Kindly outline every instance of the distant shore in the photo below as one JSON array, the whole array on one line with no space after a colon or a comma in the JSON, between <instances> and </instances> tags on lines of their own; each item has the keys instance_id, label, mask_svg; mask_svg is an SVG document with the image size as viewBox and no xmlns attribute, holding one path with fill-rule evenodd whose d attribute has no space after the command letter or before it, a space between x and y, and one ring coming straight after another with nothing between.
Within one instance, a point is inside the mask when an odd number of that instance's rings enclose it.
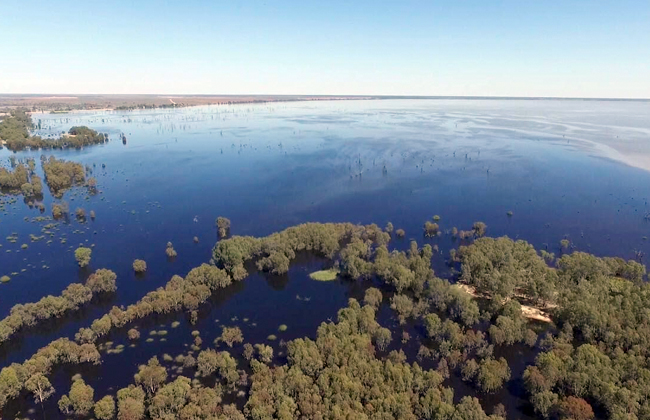
<instances>
[{"instance_id":1,"label":"distant shore","mask_svg":"<svg viewBox=\"0 0 650 420\"><path fill-rule=\"evenodd\" d=\"M0 94L0 110L4 109L25 108L33 112L59 112L84 111L124 110L154 108L168 108L209 105L249 104L260 103L335 100L358 100L377 99L377 97L367 96L329 96L311 95L307 96L299 95L76 95L20 95Z\"/></svg>"},{"instance_id":2,"label":"distant shore","mask_svg":"<svg viewBox=\"0 0 650 420\"><path fill-rule=\"evenodd\" d=\"M26 108L32 111L51 112L67 112L75 110L122 110L152 108L167 108L206 105L248 104L259 103L308 101L357 100L423 99L452 100L549 100L572 101L576 100L585 101L650 101L650 99L620 98L573 98L551 97L507 97L485 96L423 96L401 95L396 96L378 95L162 95L140 94L124 95L114 94L79 95L61 94L57 95L45 94L0 94L0 110L16 108Z\"/></svg>"}]
</instances>

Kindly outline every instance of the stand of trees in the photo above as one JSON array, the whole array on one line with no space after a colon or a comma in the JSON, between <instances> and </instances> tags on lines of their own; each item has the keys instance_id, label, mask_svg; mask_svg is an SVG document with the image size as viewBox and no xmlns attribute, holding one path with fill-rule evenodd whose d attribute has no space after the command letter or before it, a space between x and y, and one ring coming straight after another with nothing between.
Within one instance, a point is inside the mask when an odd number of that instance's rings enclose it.
<instances>
[{"instance_id":1,"label":"stand of trees","mask_svg":"<svg viewBox=\"0 0 650 420\"><path fill-rule=\"evenodd\" d=\"M537 358L535 364L526 369L524 379L536 411L543 417L566 416L576 408L586 419L593 410L614 419L650 418L650 287L643 280L646 268L634 261L626 261L616 258L600 258L580 252L565 255L557 262L559 283L558 292L558 306L553 318L562 331L556 336L548 335L543 342L543 351Z\"/></svg>"},{"instance_id":2,"label":"stand of trees","mask_svg":"<svg viewBox=\"0 0 650 420\"><path fill-rule=\"evenodd\" d=\"M31 198L42 197L43 186L40 177L34 173L33 169L29 168L23 164L17 164L14 169L10 171L4 168L0 168L0 189L8 191L15 194L23 194L25 198L29 199ZM33 165L33 160L28 161Z\"/></svg>"},{"instance_id":3,"label":"stand of trees","mask_svg":"<svg viewBox=\"0 0 650 420\"><path fill-rule=\"evenodd\" d=\"M376 321L374 308L368 305L361 307L356 300L351 299L348 307L339 311L337 323L324 323L319 327L316 340L298 339L287 343L288 361L286 365L273 368L255 360L251 362L253 371L250 393L244 412L248 418L259 420L272 419L322 419L341 418L382 419L446 419L450 420L487 419L497 420L502 417L486 415L477 399L469 397L463 397L457 405L453 401L453 389L443 386L444 376L433 370L423 370L417 363L411 364L405 362L399 352L392 352L386 359L376 357L377 348L376 335L381 328Z\"/></svg>"},{"instance_id":4,"label":"stand of trees","mask_svg":"<svg viewBox=\"0 0 650 420\"><path fill-rule=\"evenodd\" d=\"M83 184L85 180L85 171L83 165L73 162L61 160L57 160L53 155L46 159L42 157L42 165L45 175L46 182L53 195L60 198L66 190L74 186Z\"/></svg>"},{"instance_id":5,"label":"stand of trees","mask_svg":"<svg viewBox=\"0 0 650 420\"><path fill-rule=\"evenodd\" d=\"M313 252L331 258L335 257L343 242L355 239L370 240L374 243L387 244L391 236L376 225L361 226L345 223L336 224L332 223L309 223L292 227L264 238L246 237L236 236L226 240L219 241L213 251L213 261L220 267L224 269L236 280L241 280L248 275L243 263L256 257L258 269L276 274L286 273L289 268L290 261L295 258L296 252L304 250Z\"/></svg>"}]
</instances>

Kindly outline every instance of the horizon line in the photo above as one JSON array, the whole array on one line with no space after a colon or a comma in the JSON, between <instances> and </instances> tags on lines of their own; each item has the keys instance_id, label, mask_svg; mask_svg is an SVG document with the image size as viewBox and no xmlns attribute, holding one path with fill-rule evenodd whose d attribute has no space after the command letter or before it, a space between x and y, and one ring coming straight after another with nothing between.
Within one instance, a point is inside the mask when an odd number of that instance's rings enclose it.
<instances>
[{"instance_id":1,"label":"horizon line","mask_svg":"<svg viewBox=\"0 0 650 420\"><path fill-rule=\"evenodd\" d=\"M381 99L473 99L496 100L566 100L621 101L650 101L650 97L645 98L615 97L593 97L549 96L511 96L485 95L373 95L355 94L351 95L343 94L214 94L210 93L192 94L186 94L176 93L172 94L162 93L51 93L4 93L0 92L0 97L71 97L69 96L82 97L102 96L109 97L127 96L158 97L230 97L234 98L249 97L321 98Z\"/></svg>"}]
</instances>

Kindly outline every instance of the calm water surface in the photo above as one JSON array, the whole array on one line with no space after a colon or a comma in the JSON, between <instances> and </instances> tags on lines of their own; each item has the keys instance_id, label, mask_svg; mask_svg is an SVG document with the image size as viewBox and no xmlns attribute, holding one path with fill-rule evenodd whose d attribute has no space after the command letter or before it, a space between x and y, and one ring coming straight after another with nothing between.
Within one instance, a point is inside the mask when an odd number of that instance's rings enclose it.
<instances>
[{"instance_id":1,"label":"calm water surface","mask_svg":"<svg viewBox=\"0 0 650 420\"><path fill-rule=\"evenodd\" d=\"M566 236L577 250L626 258L649 253L650 223L644 219L650 196L650 172L623 164L620 153L635 149L637 158L650 149L650 103L644 102L552 101L388 100L196 107L183 109L34 115L34 122L41 120L41 135L60 133L75 125L86 125L110 135L110 143L83 149L51 152L56 156L91 166L102 193L88 198L84 188L71 189L64 198L72 211L79 206L98 215L95 221L60 223L50 243L29 241L29 234L40 235L44 223L25 221L39 215L38 209L29 209L21 199L0 214L0 275L15 273L9 283L0 285L0 311L4 318L14 304L36 301L47 294L59 294L69 283L82 281L96 268L109 268L118 274L118 292L108 300L93 302L78 313L20 333L10 344L0 348L0 366L22 361L55 338L72 335L115 305L128 305L169 280L173 274L185 275L191 268L208 261L217 238L214 222L217 215L231 218L233 234L262 236L305 221L392 224L407 231L405 240L393 240L394 248L406 249L410 239L438 245L441 253L433 261L439 276L449 276L444 263L450 248L458 246L447 236L425 240L421 225L437 213L442 229L469 229L473 221L485 221L490 236L509 235L560 255L559 241ZM303 255L284 277L255 274L223 291L202 309L198 325L190 326L184 314L142 321L139 345L118 355L105 355L103 365L84 372L84 377L95 389L96 398L131 382L138 365L152 356L185 352L194 328L200 331L206 348L220 333L222 325L240 325L246 342L264 342L270 333L285 339L314 335L320 322L334 317L349 297L362 297L366 285L343 282L320 283L309 280L308 273L328 265L326 261ZM523 416L515 380L501 394L482 398L485 405L504 402L513 417ZM47 404L54 414L59 396L68 390L71 371L59 369L53 383L59 392ZM72 252L79 244L94 245L90 268L78 269ZM509 357L515 378L533 356L514 349ZM144 343L149 329L168 329L167 342ZM146 259L149 268L144 278L136 278L130 265L135 258ZM40 158L41 152L12 153L0 149L2 165L9 166L8 156ZM173 242L179 257L169 262L164 252L167 241ZM383 324L394 325L389 309L383 308L378 317ZM109 339L127 345L125 331L117 331ZM459 381L454 381L458 396L472 391ZM47 192L44 201L49 216L53 199ZM14 245L4 238L17 232L19 240ZM288 324L287 332L277 333L279 324ZM26 410L27 402L20 402L13 410ZM178 328L169 328L174 320L182 321ZM126 146L117 138L125 132ZM416 339L407 345L417 351Z\"/></svg>"}]
</instances>

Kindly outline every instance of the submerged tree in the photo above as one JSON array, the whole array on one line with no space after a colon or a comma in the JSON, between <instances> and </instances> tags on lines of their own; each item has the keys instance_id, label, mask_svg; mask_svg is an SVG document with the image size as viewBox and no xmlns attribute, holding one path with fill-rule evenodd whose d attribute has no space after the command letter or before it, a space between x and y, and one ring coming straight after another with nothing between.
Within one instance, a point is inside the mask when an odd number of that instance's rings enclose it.
<instances>
[{"instance_id":1,"label":"submerged tree","mask_svg":"<svg viewBox=\"0 0 650 420\"><path fill-rule=\"evenodd\" d=\"M230 220L224 217L218 217L216 220L216 225L218 229L218 234L220 238L225 238L230 230L231 223Z\"/></svg>"},{"instance_id":2,"label":"submerged tree","mask_svg":"<svg viewBox=\"0 0 650 420\"><path fill-rule=\"evenodd\" d=\"M146 272L147 268L147 264L144 260L136 259L133 263L133 268L136 273L142 273Z\"/></svg>"},{"instance_id":3,"label":"submerged tree","mask_svg":"<svg viewBox=\"0 0 650 420\"><path fill-rule=\"evenodd\" d=\"M156 390L164 383L167 377L167 371L165 367L160 365L158 358L154 356L148 361L147 365L142 365L139 367L139 371L134 377L136 384L142 385L147 392L151 395L155 394Z\"/></svg>"},{"instance_id":4,"label":"submerged tree","mask_svg":"<svg viewBox=\"0 0 650 420\"><path fill-rule=\"evenodd\" d=\"M50 382L44 375L40 373L36 373L29 378L25 383L25 387L28 391L32 393L36 402L42 405L44 401L50 397L55 391Z\"/></svg>"},{"instance_id":5,"label":"submerged tree","mask_svg":"<svg viewBox=\"0 0 650 420\"><path fill-rule=\"evenodd\" d=\"M222 333L219 339L225 343L232 348L235 343L240 343L244 340L242 332L239 327L222 327Z\"/></svg>"},{"instance_id":6,"label":"submerged tree","mask_svg":"<svg viewBox=\"0 0 650 420\"><path fill-rule=\"evenodd\" d=\"M110 420L114 418L115 414L115 399L110 395L105 396L96 403L94 407L94 413L98 420Z\"/></svg>"},{"instance_id":7,"label":"submerged tree","mask_svg":"<svg viewBox=\"0 0 650 420\"><path fill-rule=\"evenodd\" d=\"M75 250L75 258L77 262L80 267L84 267L88 265L90 263L92 251L90 248L84 247L80 247Z\"/></svg>"}]
</instances>

